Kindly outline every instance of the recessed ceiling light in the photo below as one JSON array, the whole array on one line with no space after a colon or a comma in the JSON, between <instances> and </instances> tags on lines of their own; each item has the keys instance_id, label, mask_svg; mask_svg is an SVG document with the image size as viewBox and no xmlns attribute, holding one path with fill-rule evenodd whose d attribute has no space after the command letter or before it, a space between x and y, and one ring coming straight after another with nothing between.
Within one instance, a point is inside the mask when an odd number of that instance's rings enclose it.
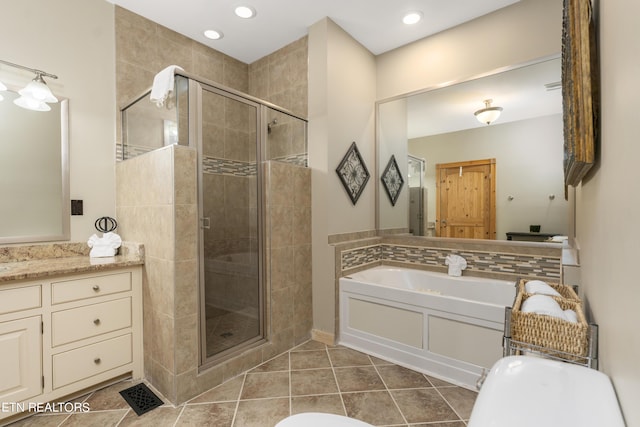
<instances>
[{"instance_id":1,"label":"recessed ceiling light","mask_svg":"<svg viewBox=\"0 0 640 427\"><path fill-rule=\"evenodd\" d=\"M417 11L413 11L406 14L403 18L403 23L410 25L415 24L421 20L423 16L422 12Z\"/></svg>"},{"instance_id":2,"label":"recessed ceiling light","mask_svg":"<svg viewBox=\"0 0 640 427\"><path fill-rule=\"evenodd\" d=\"M217 40L223 38L224 36L222 32L221 31L213 30L207 30L205 31L204 32L204 36L208 38L213 40Z\"/></svg>"},{"instance_id":3,"label":"recessed ceiling light","mask_svg":"<svg viewBox=\"0 0 640 427\"><path fill-rule=\"evenodd\" d=\"M246 19L252 18L256 16L256 12L255 9L249 6L239 6L235 8L235 14L239 17Z\"/></svg>"}]
</instances>

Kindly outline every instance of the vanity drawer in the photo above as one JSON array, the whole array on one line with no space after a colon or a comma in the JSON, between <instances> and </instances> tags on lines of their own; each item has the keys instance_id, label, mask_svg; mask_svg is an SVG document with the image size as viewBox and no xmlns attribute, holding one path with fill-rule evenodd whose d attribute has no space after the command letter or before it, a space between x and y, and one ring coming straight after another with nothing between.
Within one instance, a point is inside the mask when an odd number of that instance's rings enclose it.
<instances>
[{"instance_id":1,"label":"vanity drawer","mask_svg":"<svg viewBox=\"0 0 640 427\"><path fill-rule=\"evenodd\" d=\"M0 315L34 308L38 308L42 306L41 291L41 285L40 285L0 290Z\"/></svg>"},{"instance_id":2,"label":"vanity drawer","mask_svg":"<svg viewBox=\"0 0 640 427\"><path fill-rule=\"evenodd\" d=\"M57 304L89 298L123 292L131 290L131 272L125 272L121 273L96 276L57 282L53 282L51 286L52 291L52 303Z\"/></svg>"},{"instance_id":3,"label":"vanity drawer","mask_svg":"<svg viewBox=\"0 0 640 427\"><path fill-rule=\"evenodd\" d=\"M52 313L52 324L51 328L52 338L52 345L56 346L91 337L131 326L132 315L131 306L131 298L127 297L102 303L89 305L67 310Z\"/></svg>"},{"instance_id":4,"label":"vanity drawer","mask_svg":"<svg viewBox=\"0 0 640 427\"><path fill-rule=\"evenodd\" d=\"M53 355L53 388L55 389L90 377L127 364L132 363L132 337L130 333L122 336L100 342L65 352Z\"/></svg>"}]
</instances>

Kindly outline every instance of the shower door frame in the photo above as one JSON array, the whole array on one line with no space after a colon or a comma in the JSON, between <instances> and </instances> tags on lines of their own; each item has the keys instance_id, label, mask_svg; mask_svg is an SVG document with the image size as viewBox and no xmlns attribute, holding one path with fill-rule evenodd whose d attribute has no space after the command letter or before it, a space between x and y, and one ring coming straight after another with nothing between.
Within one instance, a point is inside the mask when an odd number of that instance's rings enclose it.
<instances>
[{"instance_id":1,"label":"shower door frame","mask_svg":"<svg viewBox=\"0 0 640 427\"><path fill-rule=\"evenodd\" d=\"M266 300L265 295L267 286L266 279L265 239L263 166L266 156L264 123L266 123L266 112L267 106L257 100L246 97L239 93L226 90L211 84L186 76L189 80L189 141L197 150L198 220L198 277L199 299L199 370L203 370L240 354L248 349L262 344L267 341ZM256 200L258 260L259 326L259 335L212 356L207 356L206 333L204 243L204 195L202 159L203 153L202 114L203 90L252 106L256 108Z\"/></svg>"}]
</instances>

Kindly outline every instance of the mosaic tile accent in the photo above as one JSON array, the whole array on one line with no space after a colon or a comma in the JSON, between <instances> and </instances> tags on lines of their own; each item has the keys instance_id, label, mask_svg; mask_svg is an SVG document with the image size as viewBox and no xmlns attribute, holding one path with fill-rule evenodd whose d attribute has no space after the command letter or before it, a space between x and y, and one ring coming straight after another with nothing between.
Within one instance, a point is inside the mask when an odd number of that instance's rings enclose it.
<instances>
[{"instance_id":1,"label":"mosaic tile accent","mask_svg":"<svg viewBox=\"0 0 640 427\"><path fill-rule=\"evenodd\" d=\"M343 271L358 267L362 267L377 261L391 261L412 265L423 265L445 267L445 257L451 254L458 254L467 260L467 271L474 271L490 273L501 273L514 275L542 277L553 279L560 279L561 263L560 258L549 257L537 255L516 254L493 252L450 250L451 249L381 244L342 251L341 256L341 263Z\"/></svg>"},{"instance_id":2,"label":"mosaic tile accent","mask_svg":"<svg viewBox=\"0 0 640 427\"><path fill-rule=\"evenodd\" d=\"M116 144L116 159L119 161L123 159L129 159L145 153L149 152L161 147L140 146L129 144L124 148L124 158L123 155L123 149L122 144Z\"/></svg>"},{"instance_id":3,"label":"mosaic tile accent","mask_svg":"<svg viewBox=\"0 0 640 427\"><path fill-rule=\"evenodd\" d=\"M250 176L256 176L256 165L252 162L246 162L234 160L216 158L212 157L204 156L203 161L203 172L205 173L226 175L241 176L245 177Z\"/></svg>"},{"instance_id":4,"label":"mosaic tile accent","mask_svg":"<svg viewBox=\"0 0 640 427\"><path fill-rule=\"evenodd\" d=\"M374 263L381 260L382 254L381 245L372 245L374 246L369 246L343 251L341 255L341 267L343 271L353 268L363 266Z\"/></svg>"},{"instance_id":5,"label":"mosaic tile accent","mask_svg":"<svg viewBox=\"0 0 640 427\"><path fill-rule=\"evenodd\" d=\"M307 157L307 153L298 153L300 154L295 154L284 156L272 158L271 160L285 163L290 163L299 166L303 167L307 167L308 165Z\"/></svg>"}]
</instances>

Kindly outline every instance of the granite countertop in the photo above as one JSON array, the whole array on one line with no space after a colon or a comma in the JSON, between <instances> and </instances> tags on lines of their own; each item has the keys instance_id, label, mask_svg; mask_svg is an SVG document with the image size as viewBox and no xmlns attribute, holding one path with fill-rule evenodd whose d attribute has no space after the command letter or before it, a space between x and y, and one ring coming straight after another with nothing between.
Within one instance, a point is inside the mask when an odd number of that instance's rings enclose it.
<instances>
[{"instance_id":1,"label":"granite countertop","mask_svg":"<svg viewBox=\"0 0 640 427\"><path fill-rule=\"evenodd\" d=\"M119 255L111 257L90 258L88 249L79 244L70 243L64 244L39 245L4 247L0 247L0 284L11 281L32 279L69 274L101 271L144 264L144 245L124 241L119 251Z\"/></svg>"}]
</instances>

